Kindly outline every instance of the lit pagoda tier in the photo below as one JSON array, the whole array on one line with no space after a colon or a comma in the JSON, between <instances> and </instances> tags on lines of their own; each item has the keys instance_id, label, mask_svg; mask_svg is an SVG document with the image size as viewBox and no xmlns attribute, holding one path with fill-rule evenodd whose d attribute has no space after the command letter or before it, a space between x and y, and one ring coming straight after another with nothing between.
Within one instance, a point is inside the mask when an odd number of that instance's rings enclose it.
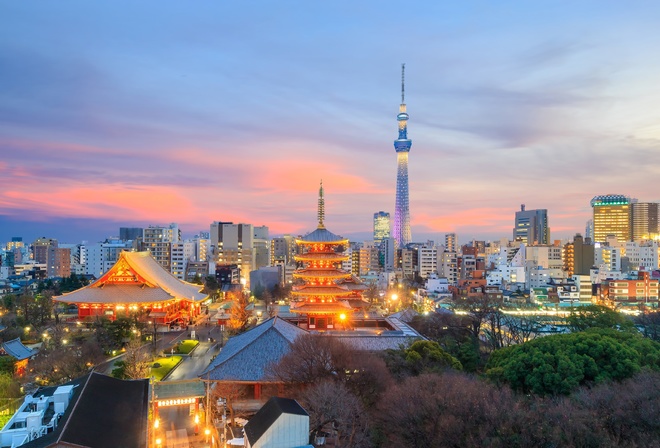
<instances>
[{"instance_id":1,"label":"lit pagoda tier","mask_svg":"<svg viewBox=\"0 0 660 448\"><path fill-rule=\"evenodd\" d=\"M103 317L113 320L120 316L136 315L154 322L155 325L186 325L200 314L202 302L209 296L201 291L201 286L181 281L173 276L159 265L149 252L131 252L123 251L115 265L93 283L78 290L53 298L57 302L77 305L79 319Z\"/></svg>"},{"instance_id":2,"label":"lit pagoda tier","mask_svg":"<svg viewBox=\"0 0 660 448\"><path fill-rule=\"evenodd\" d=\"M319 196L319 223L317 229L296 241L301 253L294 258L300 267L293 273L293 277L297 280L297 284L293 285L291 312L307 316L307 328L319 330L334 329L337 323L349 318L354 308L347 300L356 298L355 290L341 283L348 281L352 278L351 274L341 269L341 263L349 258L341 252L348 244L348 239L336 235L326 229L324 225L324 208L323 189L321 185Z\"/></svg>"}]
</instances>

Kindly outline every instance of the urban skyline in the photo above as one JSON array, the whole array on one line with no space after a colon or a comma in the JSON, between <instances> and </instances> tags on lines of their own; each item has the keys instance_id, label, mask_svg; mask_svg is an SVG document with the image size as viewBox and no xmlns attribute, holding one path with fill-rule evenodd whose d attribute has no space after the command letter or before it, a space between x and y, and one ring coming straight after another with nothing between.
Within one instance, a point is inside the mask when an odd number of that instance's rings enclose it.
<instances>
[{"instance_id":1,"label":"urban skyline","mask_svg":"<svg viewBox=\"0 0 660 448\"><path fill-rule=\"evenodd\" d=\"M513 213L523 202L531 209L547 209L553 239L580 234L591 215L590 198L618 192L650 202L659 201L649 189L657 177L660 159L656 80L660 63L649 57L660 35L652 20L660 5L582 3L569 8L551 2L450 5L425 4L407 8L406 33L392 33L401 26L399 3L387 2L362 6L342 2L298 8L265 4L257 11L248 6L200 3L197 8L150 3L106 5L69 1L54 5L3 4L0 8L0 80L6 88L0 92L0 171L6 184L0 195L0 238L49 236L65 241L100 240L115 233L120 226L178 223L190 235L218 220L268 225L272 234L303 233L315 226L311 209L319 179L326 179L328 224L335 232L354 239L370 239L373 213L382 210L394 214L395 174L390 145L399 63L407 62L416 151L410 167L411 225L415 241L440 240L445 233L457 233L460 239L495 239L510 234Z\"/></svg>"}]
</instances>

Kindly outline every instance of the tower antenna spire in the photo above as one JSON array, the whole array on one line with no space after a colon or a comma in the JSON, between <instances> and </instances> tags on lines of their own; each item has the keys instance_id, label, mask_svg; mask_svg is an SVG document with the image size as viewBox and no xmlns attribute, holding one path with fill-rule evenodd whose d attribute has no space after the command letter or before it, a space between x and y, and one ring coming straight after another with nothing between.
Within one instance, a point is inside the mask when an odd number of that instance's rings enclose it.
<instances>
[{"instance_id":1,"label":"tower antenna spire","mask_svg":"<svg viewBox=\"0 0 660 448\"><path fill-rule=\"evenodd\" d=\"M402 68L401 87L401 103L404 104L405 104L405 63L402 63Z\"/></svg>"},{"instance_id":2,"label":"tower antenna spire","mask_svg":"<svg viewBox=\"0 0 660 448\"><path fill-rule=\"evenodd\" d=\"M324 194L322 181L321 179L320 184L318 204L318 228L321 229L325 228L324 225L325 210L324 201Z\"/></svg>"}]
</instances>

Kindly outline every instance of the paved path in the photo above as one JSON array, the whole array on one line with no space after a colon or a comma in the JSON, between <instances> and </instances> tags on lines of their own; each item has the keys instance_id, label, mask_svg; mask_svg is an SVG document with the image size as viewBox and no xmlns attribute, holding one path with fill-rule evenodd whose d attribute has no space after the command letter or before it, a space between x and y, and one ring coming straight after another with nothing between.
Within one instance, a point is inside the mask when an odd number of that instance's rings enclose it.
<instances>
[{"instance_id":1,"label":"paved path","mask_svg":"<svg viewBox=\"0 0 660 448\"><path fill-rule=\"evenodd\" d=\"M201 340L198 347L188 357L184 357L182 362L168 377L166 381L192 379L197 378L210 363L212 358L220 351L219 342L212 343L207 341L202 342Z\"/></svg>"}]
</instances>

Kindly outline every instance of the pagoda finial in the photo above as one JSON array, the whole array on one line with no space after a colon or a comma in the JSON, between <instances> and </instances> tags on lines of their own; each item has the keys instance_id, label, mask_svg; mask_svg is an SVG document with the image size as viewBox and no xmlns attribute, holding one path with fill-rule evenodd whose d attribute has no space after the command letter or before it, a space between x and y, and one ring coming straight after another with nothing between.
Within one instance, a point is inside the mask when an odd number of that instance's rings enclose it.
<instances>
[{"instance_id":1,"label":"pagoda finial","mask_svg":"<svg viewBox=\"0 0 660 448\"><path fill-rule=\"evenodd\" d=\"M318 204L318 228L321 229L325 228L324 226L325 210L323 192L323 188L322 179L320 183L320 184Z\"/></svg>"},{"instance_id":2,"label":"pagoda finial","mask_svg":"<svg viewBox=\"0 0 660 448\"><path fill-rule=\"evenodd\" d=\"M401 103L404 104L405 104L405 63L402 63L402 72L401 91Z\"/></svg>"}]
</instances>

